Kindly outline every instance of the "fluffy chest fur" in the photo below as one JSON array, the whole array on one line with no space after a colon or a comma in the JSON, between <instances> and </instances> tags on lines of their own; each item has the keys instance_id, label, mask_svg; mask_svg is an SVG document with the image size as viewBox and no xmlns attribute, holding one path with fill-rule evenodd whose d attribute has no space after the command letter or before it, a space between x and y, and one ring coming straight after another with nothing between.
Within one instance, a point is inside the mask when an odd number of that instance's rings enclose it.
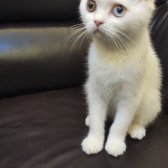
<instances>
[{"instance_id":1,"label":"fluffy chest fur","mask_svg":"<svg viewBox=\"0 0 168 168\"><path fill-rule=\"evenodd\" d=\"M124 89L125 94L128 86L135 90L139 89L139 86L142 82L145 72L146 57L144 52L138 52L136 49L121 53L114 53L110 50L103 48L102 48L94 43L90 46L90 47L88 59L89 71L89 80L92 85L105 97L109 97L106 99L108 99L115 94L115 96L119 95ZM132 56L135 55L134 57Z\"/></svg>"}]
</instances>

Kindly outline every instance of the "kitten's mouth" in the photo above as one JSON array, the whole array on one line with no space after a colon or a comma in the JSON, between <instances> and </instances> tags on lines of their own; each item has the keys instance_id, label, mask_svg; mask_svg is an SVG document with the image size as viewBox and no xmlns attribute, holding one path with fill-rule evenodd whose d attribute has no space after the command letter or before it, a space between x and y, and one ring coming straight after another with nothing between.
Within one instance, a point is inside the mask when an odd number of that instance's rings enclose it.
<instances>
[{"instance_id":1,"label":"kitten's mouth","mask_svg":"<svg viewBox=\"0 0 168 168\"><path fill-rule=\"evenodd\" d=\"M94 36L99 37L105 34L99 29L96 29L93 33Z\"/></svg>"}]
</instances>

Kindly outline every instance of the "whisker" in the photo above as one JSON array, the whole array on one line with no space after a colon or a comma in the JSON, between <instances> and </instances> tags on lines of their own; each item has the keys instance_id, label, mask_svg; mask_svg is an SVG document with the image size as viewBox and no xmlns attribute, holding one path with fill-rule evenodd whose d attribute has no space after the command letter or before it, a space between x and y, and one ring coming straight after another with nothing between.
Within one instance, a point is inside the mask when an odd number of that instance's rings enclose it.
<instances>
[{"instance_id":1,"label":"whisker","mask_svg":"<svg viewBox=\"0 0 168 168\"><path fill-rule=\"evenodd\" d=\"M83 45L84 40L89 36L86 30L85 33L83 36L83 37L80 42L79 49L81 46L82 43Z\"/></svg>"},{"instance_id":2,"label":"whisker","mask_svg":"<svg viewBox=\"0 0 168 168\"><path fill-rule=\"evenodd\" d=\"M120 47L116 33L112 32L107 29L104 29L105 31L110 37L111 45L112 43L113 47L119 49L117 48L121 48Z\"/></svg>"},{"instance_id":3,"label":"whisker","mask_svg":"<svg viewBox=\"0 0 168 168\"><path fill-rule=\"evenodd\" d=\"M133 41L131 37L130 37L125 33L119 30L116 30L117 32L118 33L125 37L126 38L131 41Z\"/></svg>"},{"instance_id":4,"label":"whisker","mask_svg":"<svg viewBox=\"0 0 168 168\"><path fill-rule=\"evenodd\" d=\"M129 45L127 41L127 40L131 40L131 38L129 38L126 34L121 31L117 30L119 31L115 30L117 31L113 32L107 29L104 29L107 34L108 32L109 36L114 40L111 40L113 45L114 42L116 48L121 48L121 47L125 49L129 47Z\"/></svg>"},{"instance_id":5,"label":"whisker","mask_svg":"<svg viewBox=\"0 0 168 168\"><path fill-rule=\"evenodd\" d=\"M76 35L84 30L85 28L84 27L82 28L75 29L71 32L73 33L69 33L71 34L67 36L64 40L64 41L69 40Z\"/></svg>"},{"instance_id":6,"label":"whisker","mask_svg":"<svg viewBox=\"0 0 168 168\"><path fill-rule=\"evenodd\" d=\"M84 27L84 24L82 23L78 24L76 24L68 28L71 29Z\"/></svg>"},{"instance_id":7,"label":"whisker","mask_svg":"<svg viewBox=\"0 0 168 168\"><path fill-rule=\"evenodd\" d=\"M86 30L83 32L78 36L77 35L77 39L72 43L71 49L70 47L70 53L73 47L74 49L74 46L82 37L83 36L86 34Z\"/></svg>"},{"instance_id":8,"label":"whisker","mask_svg":"<svg viewBox=\"0 0 168 168\"><path fill-rule=\"evenodd\" d=\"M74 25L70 27L69 26L69 31L67 33L69 34L63 39L62 44L62 52L64 52L64 49L68 41L68 44L72 44L73 41L74 43L75 38L80 35L84 30L85 32L85 29L84 24L77 24L75 25ZM69 42L70 39L72 42Z\"/></svg>"}]
</instances>

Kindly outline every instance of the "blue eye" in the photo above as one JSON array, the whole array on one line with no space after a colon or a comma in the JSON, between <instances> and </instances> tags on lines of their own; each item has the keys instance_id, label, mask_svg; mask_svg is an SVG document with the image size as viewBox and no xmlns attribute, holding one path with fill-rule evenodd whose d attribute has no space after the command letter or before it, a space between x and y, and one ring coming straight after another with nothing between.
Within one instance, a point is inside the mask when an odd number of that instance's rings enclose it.
<instances>
[{"instance_id":1,"label":"blue eye","mask_svg":"<svg viewBox=\"0 0 168 168\"><path fill-rule=\"evenodd\" d=\"M113 9L113 14L117 17L122 17L123 16L125 12L125 8L121 5L116 5Z\"/></svg>"}]
</instances>

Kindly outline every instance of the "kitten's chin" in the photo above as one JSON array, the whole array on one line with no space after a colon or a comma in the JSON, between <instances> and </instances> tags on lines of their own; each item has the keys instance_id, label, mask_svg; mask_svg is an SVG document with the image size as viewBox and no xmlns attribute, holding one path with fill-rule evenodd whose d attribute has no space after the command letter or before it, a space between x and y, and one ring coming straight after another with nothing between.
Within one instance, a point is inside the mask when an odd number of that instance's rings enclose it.
<instances>
[{"instance_id":1,"label":"kitten's chin","mask_svg":"<svg viewBox=\"0 0 168 168\"><path fill-rule=\"evenodd\" d=\"M122 41L118 41L116 42L115 38L110 37L105 33L101 31L96 31L93 33L93 37L94 41L99 42L97 43L104 47L111 50L116 52L120 51L124 51L128 49L127 47L126 49L126 45L124 45L120 42Z\"/></svg>"},{"instance_id":2,"label":"kitten's chin","mask_svg":"<svg viewBox=\"0 0 168 168\"><path fill-rule=\"evenodd\" d=\"M105 35L102 31L98 30L95 30L93 33L93 35L94 37L99 39L104 37Z\"/></svg>"},{"instance_id":3,"label":"kitten's chin","mask_svg":"<svg viewBox=\"0 0 168 168\"><path fill-rule=\"evenodd\" d=\"M108 45L105 43L109 43L110 39L109 41L109 37L102 31L100 30L96 30L93 32L93 36L95 40L100 42L104 44L104 45Z\"/></svg>"}]
</instances>

